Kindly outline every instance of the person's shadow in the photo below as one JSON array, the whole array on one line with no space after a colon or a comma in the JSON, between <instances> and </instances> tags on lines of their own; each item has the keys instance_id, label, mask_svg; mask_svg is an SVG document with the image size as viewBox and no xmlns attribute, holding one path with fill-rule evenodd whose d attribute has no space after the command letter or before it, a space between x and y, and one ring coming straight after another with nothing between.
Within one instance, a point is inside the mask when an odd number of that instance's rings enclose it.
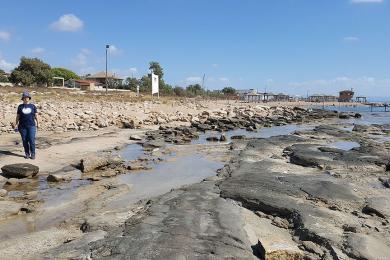
<instances>
[{"instance_id":1,"label":"person's shadow","mask_svg":"<svg viewBox=\"0 0 390 260\"><path fill-rule=\"evenodd\" d=\"M8 151L0 150L0 155L5 155L19 157L25 157L22 155L18 154Z\"/></svg>"}]
</instances>

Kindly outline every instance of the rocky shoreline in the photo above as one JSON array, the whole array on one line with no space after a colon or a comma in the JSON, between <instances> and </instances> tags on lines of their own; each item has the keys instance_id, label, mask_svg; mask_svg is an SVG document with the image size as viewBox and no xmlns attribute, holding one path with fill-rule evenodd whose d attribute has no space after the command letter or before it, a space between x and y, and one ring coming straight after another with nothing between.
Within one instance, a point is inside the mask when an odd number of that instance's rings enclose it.
<instances>
[{"instance_id":1,"label":"rocky shoreline","mask_svg":"<svg viewBox=\"0 0 390 260\"><path fill-rule=\"evenodd\" d=\"M127 187L112 181L116 176L132 171L147 170L154 164L164 160L164 155L170 143L179 144L185 149L205 131L221 132L214 136L220 144L206 146L208 150L223 149L230 161L213 176L199 183L179 188L153 199L129 205L113 214L83 218L76 221L80 234L62 245L52 246L35 257L42 258L90 259L95 258L121 259L125 258L144 259L225 259L385 259L389 255L390 209L389 171L390 167L390 143L374 141L373 136L388 136L390 129L388 125L356 126L351 131L342 129L342 120L334 125L320 125L313 129L265 139L249 138L237 136L226 139L225 132L236 129L244 129L249 132L256 131L264 127L279 126L294 123L309 123L340 118L360 117L356 114L340 114L328 111L293 108L269 108L259 106L255 108L244 108L227 111L202 112L187 126L161 126L158 130L148 131L143 135L131 135L129 139L141 145L150 155L126 162L116 156L115 150L84 158L79 164L48 174L47 181L57 183L67 182L77 179L93 181L98 186L102 205L119 195L129 192ZM357 143L356 147L346 150L330 145L336 141ZM29 206L20 206L17 211L33 212L40 206L33 203ZM11 215L18 212L14 209Z\"/></svg>"},{"instance_id":2,"label":"rocky shoreline","mask_svg":"<svg viewBox=\"0 0 390 260\"><path fill-rule=\"evenodd\" d=\"M367 139L365 134L357 127L351 132L332 126L318 126L313 131L299 132L292 135L272 137L267 139L237 140L232 143L230 149L238 154L216 176L197 184L175 190L152 200L145 204L140 212L127 220L119 230L70 253L84 257L119 259L130 257L137 259L175 259L179 258L196 259L219 259L223 258L246 259L264 258L269 259L387 259L390 253L390 242L389 238L390 226L390 191L382 181L389 179L388 170L390 160L389 143L378 143ZM353 140L361 145L349 150L328 147L329 140ZM65 257L70 255L69 248L60 247L52 251Z\"/></svg>"},{"instance_id":3,"label":"rocky shoreline","mask_svg":"<svg viewBox=\"0 0 390 260\"><path fill-rule=\"evenodd\" d=\"M149 126L160 125L176 126L181 125L192 125L199 130L210 130L206 125L217 125L220 131L225 131L235 126L245 126L249 130L254 130L258 124L265 124L269 121L277 121L281 124L302 120L308 115L307 109L289 106L265 106L253 104L238 103L228 104L216 104L206 101L188 100L164 102L158 101L130 102L125 100L121 102L106 101L102 102L74 102L66 101L59 99L35 102L40 116L40 131L47 131L65 132L74 131L94 131L108 127L131 128L144 128ZM10 126L15 120L18 103L9 103L0 100L1 112L0 133L12 133L14 129ZM322 115L316 117L311 113L313 119L320 119Z\"/></svg>"}]
</instances>

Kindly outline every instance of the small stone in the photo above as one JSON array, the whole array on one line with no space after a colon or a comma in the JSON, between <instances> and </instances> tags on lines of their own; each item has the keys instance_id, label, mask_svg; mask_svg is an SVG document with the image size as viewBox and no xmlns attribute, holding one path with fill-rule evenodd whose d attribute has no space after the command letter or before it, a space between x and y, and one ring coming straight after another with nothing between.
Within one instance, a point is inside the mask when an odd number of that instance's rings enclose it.
<instances>
[{"instance_id":1,"label":"small stone","mask_svg":"<svg viewBox=\"0 0 390 260\"><path fill-rule=\"evenodd\" d=\"M143 139L138 135L131 135L129 138L129 140L140 141Z\"/></svg>"},{"instance_id":2,"label":"small stone","mask_svg":"<svg viewBox=\"0 0 390 260\"><path fill-rule=\"evenodd\" d=\"M227 140L226 136L223 134L221 134L219 141L224 142Z\"/></svg>"},{"instance_id":3,"label":"small stone","mask_svg":"<svg viewBox=\"0 0 390 260\"><path fill-rule=\"evenodd\" d=\"M218 142L219 140L219 138L215 136L210 136L206 138L207 141L212 142Z\"/></svg>"},{"instance_id":4,"label":"small stone","mask_svg":"<svg viewBox=\"0 0 390 260\"><path fill-rule=\"evenodd\" d=\"M234 140L238 140L245 139L245 135L234 135L236 136L232 136L231 139Z\"/></svg>"},{"instance_id":5,"label":"small stone","mask_svg":"<svg viewBox=\"0 0 390 260\"><path fill-rule=\"evenodd\" d=\"M3 197L7 195L8 191L4 189L0 189L0 197Z\"/></svg>"}]
</instances>

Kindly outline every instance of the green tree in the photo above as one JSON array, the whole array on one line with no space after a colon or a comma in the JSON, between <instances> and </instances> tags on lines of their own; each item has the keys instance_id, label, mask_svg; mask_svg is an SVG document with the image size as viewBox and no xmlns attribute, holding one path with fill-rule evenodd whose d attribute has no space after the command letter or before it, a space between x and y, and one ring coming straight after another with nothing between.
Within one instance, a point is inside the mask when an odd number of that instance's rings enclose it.
<instances>
[{"instance_id":1,"label":"green tree","mask_svg":"<svg viewBox=\"0 0 390 260\"><path fill-rule=\"evenodd\" d=\"M125 82L126 88L132 90L132 91L136 91L137 87L137 85L140 85L140 81L136 78L132 77L127 77L129 78L126 78Z\"/></svg>"},{"instance_id":2,"label":"green tree","mask_svg":"<svg viewBox=\"0 0 390 260\"><path fill-rule=\"evenodd\" d=\"M70 79L80 79L80 77L74 72L70 70L63 68L52 68L52 70L53 76L58 77L62 77L66 81Z\"/></svg>"},{"instance_id":3,"label":"green tree","mask_svg":"<svg viewBox=\"0 0 390 260\"><path fill-rule=\"evenodd\" d=\"M149 69L156 75L158 75L160 80L162 80L164 75L163 69L160 65L159 62L158 62L153 61L149 63Z\"/></svg>"},{"instance_id":4,"label":"green tree","mask_svg":"<svg viewBox=\"0 0 390 260\"><path fill-rule=\"evenodd\" d=\"M222 93L224 93L226 95L232 95L236 94L236 89L235 89L232 87L226 87L222 89Z\"/></svg>"},{"instance_id":5,"label":"green tree","mask_svg":"<svg viewBox=\"0 0 390 260\"><path fill-rule=\"evenodd\" d=\"M177 96L181 97L186 95L186 93L185 89L179 86L175 86L173 89L174 94Z\"/></svg>"},{"instance_id":6,"label":"green tree","mask_svg":"<svg viewBox=\"0 0 390 260\"><path fill-rule=\"evenodd\" d=\"M4 70L0 69L0 82L9 82L8 77L4 74L6 74Z\"/></svg>"},{"instance_id":7,"label":"green tree","mask_svg":"<svg viewBox=\"0 0 390 260\"><path fill-rule=\"evenodd\" d=\"M160 93L162 93L164 95L172 95L173 93L173 87L171 85L167 84L163 81L161 82L164 84L160 85Z\"/></svg>"},{"instance_id":8,"label":"green tree","mask_svg":"<svg viewBox=\"0 0 390 260\"><path fill-rule=\"evenodd\" d=\"M144 75L140 80L140 92L151 92L152 88L152 83L150 75Z\"/></svg>"},{"instance_id":9,"label":"green tree","mask_svg":"<svg viewBox=\"0 0 390 260\"><path fill-rule=\"evenodd\" d=\"M196 84L192 85L190 85L186 88L186 92L190 94L195 96L203 94L203 90L201 86L202 85Z\"/></svg>"},{"instance_id":10,"label":"green tree","mask_svg":"<svg viewBox=\"0 0 390 260\"><path fill-rule=\"evenodd\" d=\"M19 66L12 71L10 79L12 83L18 84L22 84L23 86L27 86L35 84L39 86L48 86L52 82L53 74L50 66L39 59L35 58L30 58L22 57Z\"/></svg>"}]
</instances>

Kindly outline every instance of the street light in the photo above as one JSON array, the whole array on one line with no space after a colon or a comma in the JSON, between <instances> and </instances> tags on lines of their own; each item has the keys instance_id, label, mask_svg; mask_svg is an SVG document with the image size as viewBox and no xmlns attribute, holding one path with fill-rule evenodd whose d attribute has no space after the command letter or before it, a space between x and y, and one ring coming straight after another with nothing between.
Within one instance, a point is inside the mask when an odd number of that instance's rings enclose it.
<instances>
[{"instance_id":1,"label":"street light","mask_svg":"<svg viewBox=\"0 0 390 260\"><path fill-rule=\"evenodd\" d=\"M111 45L106 45L106 66L105 77L106 93L107 95L108 91L108 86L107 71L107 58L108 50L110 46Z\"/></svg>"}]
</instances>

